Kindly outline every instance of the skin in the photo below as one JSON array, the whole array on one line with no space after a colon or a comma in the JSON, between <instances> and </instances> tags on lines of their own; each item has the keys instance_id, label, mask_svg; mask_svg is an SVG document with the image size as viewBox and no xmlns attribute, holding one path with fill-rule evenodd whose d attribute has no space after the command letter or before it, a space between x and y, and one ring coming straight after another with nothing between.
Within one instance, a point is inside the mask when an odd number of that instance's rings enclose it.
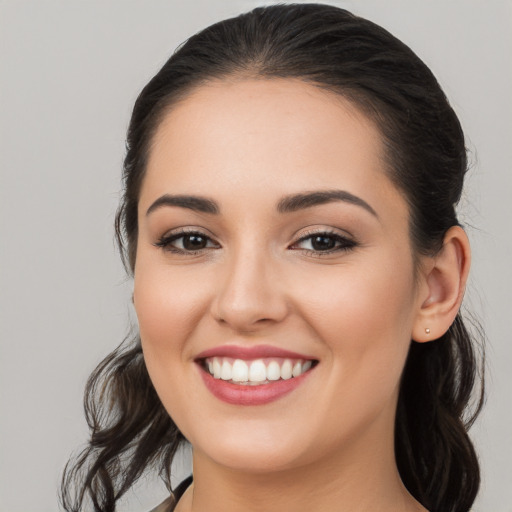
<instances>
[{"instance_id":1,"label":"skin","mask_svg":"<svg viewBox=\"0 0 512 512\"><path fill-rule=\"evenodd\" d=\"M469 264L468 242L460 228L450 229L443 249L436 258L421 257L415 269L409 234L409 214L406 201L384 172L382 137L373 123L343 98L297 80L239 79L202 85L169 111L155 135L139 201L139 231L134 287L134 300L148 372L165 408L193 447L194 482L178 505L178 512L253 511L425 511L407 492L398 475L393 448L394 421L400 378L412 337L421 343L439 337L449 326L459 307ZM303 353L319 361L306 381L291 393L265 406L230 405L215 398L203 384L195 358L203 350L226 344L245 345L266 344ZM345 201L335 201L281 214L275 207L284 196L320 190L344 190L364 200L373 210ZM183 228L200 232L209 238L207 246L198 252L179 253L155 245L164 236ZM151 205L164 194L194 195L210 198L219 205L218 215L176 206L163 206L147 213ZM351 247L326 253L312 250L310 234L326 232L349 239ZM183 251L182 238L172 244Z\"/></svg>"}]
</instances>

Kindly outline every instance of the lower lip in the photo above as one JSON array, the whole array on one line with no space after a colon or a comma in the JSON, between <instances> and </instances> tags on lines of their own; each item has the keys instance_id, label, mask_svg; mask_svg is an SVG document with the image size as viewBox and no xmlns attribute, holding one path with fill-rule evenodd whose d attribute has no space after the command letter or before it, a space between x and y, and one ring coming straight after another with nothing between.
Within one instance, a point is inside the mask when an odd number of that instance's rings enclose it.
<instances>
[{"instance_id":1,"label":"lower lip","mask_svg":"<svg viewBox=\"0 0 512 512\"><path fill-rule=\"evenodd\" d=\"M280 380L260 385L237 385L221 379L217 379L200 367L200 374L208 390L217 398L229 404L250 406L259 405L263 405L277 400L293 391L307 379L312 370L309 370L298 377L294 377L286 380Z\"/></svg>"}]
</instances>

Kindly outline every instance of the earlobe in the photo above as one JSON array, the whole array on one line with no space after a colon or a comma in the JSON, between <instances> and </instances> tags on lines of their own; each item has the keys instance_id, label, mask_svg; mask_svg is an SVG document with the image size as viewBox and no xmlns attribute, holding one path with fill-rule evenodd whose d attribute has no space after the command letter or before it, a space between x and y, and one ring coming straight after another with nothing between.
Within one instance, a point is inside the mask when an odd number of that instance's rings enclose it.
<instances>
[{"instance_id":1,"label":"earlobe","mask_svg":"<svg viewBox=\"0 0 512 512\"><path fill-rule=\"evenodd\" d=\"M458 226L454 226L446 232L441 250L433 257L431 266L424 277L428 295L422 301L413 328L412 339L418 342L428 342L439 338L447 331L455 319L460 307L464 293L470 265L470 249L468 237L462 228Z\"/></svg>"}]
</instances>

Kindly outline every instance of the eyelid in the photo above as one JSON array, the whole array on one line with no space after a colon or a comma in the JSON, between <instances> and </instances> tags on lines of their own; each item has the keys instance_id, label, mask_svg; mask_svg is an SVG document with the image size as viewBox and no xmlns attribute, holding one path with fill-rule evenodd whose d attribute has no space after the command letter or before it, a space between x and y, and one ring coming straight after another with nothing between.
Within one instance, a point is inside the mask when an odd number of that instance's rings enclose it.
<instances>
[{"instance_id":1,"label":"eyelid","mask_svg":"<svg viewBox=\"0 0 512 512\"><path fill-rule=\"evenodd\" d=\"M336 236L346 239L351 240L355 240L355 238L349 231L327 226L318 225L317 227L308 226L304 231L298 230L298 234L295 235L296 240L300 240L308 237L309 236L325 234Z\"/></svg>"},{"instance_id":2,"label":"eyelid","mask_svg":"<svg viewBox=\"0 0 512 512\"><path fill-rule=\"evenodd\" d=\"M220 244L215 239L212 235L206 233L206 231L202 228L191 226L176 228L163 234L153 245L165 251L177 254L188 255L196 255L214 248L221 248ZM172 246L171 243L188 235L193 235L195 234L207 239L208 243L212 242L217 247L206 247L195 250L187 250Z\"/></svg>"},{"instance_id":3,"label":"eyelid","mask_svg":"<svg viewBox=\"0 0 512 512\"><path fill-rule=\"evenodd\" d=\"M312 229L303 233L289 246L291 250L300 250L315 256L319 257L331 255L334 253L345 252L353 249L359 245L353 236L347 233L343 234L332 228L320 228ZM294 248L298 244L316 236L323 236L334 238L339 242L343 243L334 248L322 251L323 250L317 250Z\"/></svg>"},{"instance_id":4,"label":"eyelid","mask_svg":"<svg viewBox=\"0 0 512 512\"><path fill-rule=\"evenodd\" d=\"M210 239L216 239L215 235L208 230L202 227L191 225L187 225L185 226L179 226L175 228L165 231L164 234L159 237L159 239L164 239L169 238L175 235L200 234Z\"/></svg>"},{"instance_id":5,"label":"eyelid","mask_svg":"<svg viewBox=\"0 0 512 512\"><path fill-rule=\"evenodd\" d=\"M288 246L288 250L298 250L316 256L326 256L334 253L345 252L355 248L358 244L354 237L346 232L340 233L341 230L337 230L333 228L317 227L319 228L310 228L296 237L294 242ZM193 226L187 226L169 230L156 241L153 245L165 251L181 255L186 255L191 256L215 249L221 248L221 246L213 236L207 233L206 229ZM173 242L188 235L198 235L206 239L207 245L211 243L210 247L203 247L196 250L179 248L172 245ZM301 243L316 236L324 236L335 240L335 247L325 250L300 248L296 246Z\"/></svg>"}]
</instances>

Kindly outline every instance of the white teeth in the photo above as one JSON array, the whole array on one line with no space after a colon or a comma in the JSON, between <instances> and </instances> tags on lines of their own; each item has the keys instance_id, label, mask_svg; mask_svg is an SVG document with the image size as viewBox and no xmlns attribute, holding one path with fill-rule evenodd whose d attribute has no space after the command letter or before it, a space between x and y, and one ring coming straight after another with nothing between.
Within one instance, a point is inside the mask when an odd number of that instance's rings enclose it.
<instances>
[{"instance_id":1,"label":"white teeth","mask_svg":"<svg viewBox=\"0 0 512 512\"><path fill-rule=\"evenodd\" d=\"M285 360L282 366L280 371L282 379L287 380L291 378L292 376L292 363L289 359Z\"/></svg>"},{"instance_id":2,"label":"white teeth","mask_svg":"<svg viewBox=\"0 0 512 512\"><path fill-rule=\"evenodd\" d=\"M249 369L249 381L256 382L262 382L267 380L266 370L266 366L262 360L256 360L251 362Z\"/></svg>"},{"instance_id":3,"label":"white teeth","mask_svg":"<svg viewBox=\"0 0 512 512\"><path fill-rule=\"evenodd\" d=\"M248 381L249 377L249 368L247 364L242 360L238 359L234 361L232 369L232 380L236 382L243 382Z\"/></svg>"},{"instance_id":4,"label":"white teeth","mask_svg":"<svg viewBox=\"0 0 512 512\"><path fill-rule=\"evenodd\" d=\"M223 380L231 380L232 378L232 367L227 360L222 363L221 373L220 378Z\"/></svg>"},{"instance_id":5,"label":"white teeth","mask_svg":"<svg viewBox=\"0 0 512 512\"><path fill-rule=\"evenodd\" d=\"M275 361L271 361L268 366L267 369L267 379L271 381L275 381L280 379L281 375L280 367L278 363Z\"/></svg>"},{"instance_id":6,"label":"white teeth","mask_svg":"<svg viewBox=\"0 0 512 512\"><path fill-rule=\"evenodd\" d=\"M250 384L257 385L263 383L267 383L281 379L286 380L299 376L308 371L312 366L312 360L297 360L285 359L269 360L266 365L264 359L259 359L251 361L245 361L241 359L235 359L220 357L208 358L205 362L205 367L214 378L241 384Z\"/></svg>"},{"instance_id":7,"label":"white teeth","mask_svg":"<svg viewBox=\"0 0 512 512\"><path fill-rule=\"evenodd\" d=\"M220 358L215 357L213 360L213 374L214 378L219 379L221 375L221 363L219 359ZM210 373L212 373L211 370Z\"/></svg>"},{"instance_id":8,"label":"white teeth","mask_svg":"<svg viewBox=\"0 0 512 512\"><path fill-rule=\"evenodd\" d=\"M302 365L302 369L301 373L304 373L310 369L312 365L312 361L309 360L303 363L305 364Z\"/></svg>"}]
</instances>

